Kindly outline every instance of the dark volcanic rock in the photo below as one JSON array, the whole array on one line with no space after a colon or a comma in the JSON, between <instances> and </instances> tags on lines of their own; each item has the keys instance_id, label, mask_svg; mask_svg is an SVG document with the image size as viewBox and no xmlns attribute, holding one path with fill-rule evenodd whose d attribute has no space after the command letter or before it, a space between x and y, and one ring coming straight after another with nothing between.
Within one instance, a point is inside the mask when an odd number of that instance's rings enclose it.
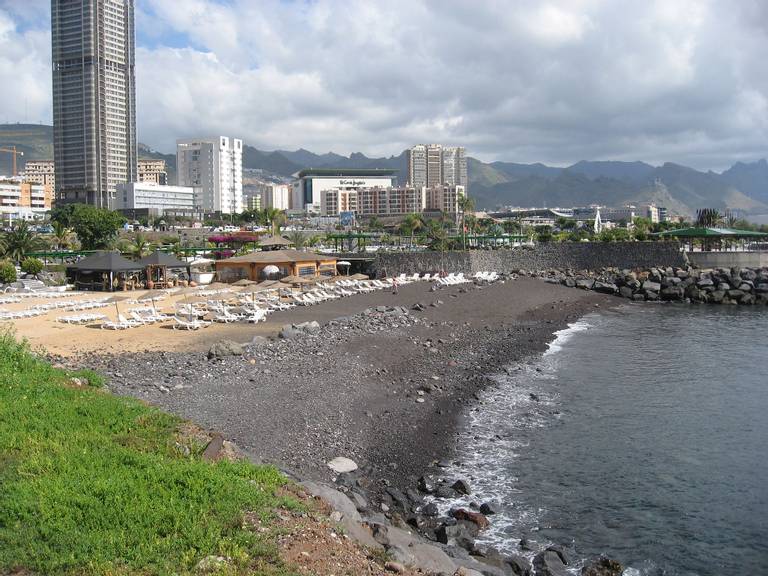
<instances>
[{"instance_id":1,"label":"dark volcanic rock","mask_svg":"<svg viewBox=\"0 0 768 576\"><path fill-rule=\"evenodd\" d=\"M624 569L622 565L618 562L601 556L600 558L589 563L581 569L581 576L621 576Z\"/></svg>"},{"instance_id":2,"label":"dark volcanic rock","mask_svg":"<svg viewBox=\"0 0 768 576\"><path fill-rule=\"evenodd\" d=\"M532 566L529 560L523 556L515 555L511 555L505 558L505 562L515 576L532 576Z\"/></svg>"},{"instance_id":3,"label":"dark volcanic rock","mask_svg":"<svg viewBox=\"0 0 768 576\"><path fill-rule=\"evenodd\" d=\"M241 344L228 340L223 340L212 345L207 354L208 359L217 359L229 356L241 356L244 352L243 346Z\"/></svg>"},{"instance_id":4,"label":"dark volcanic rock","mask_svg":"<svg viewBox=\"0 0 768 576\"><path fill-rule=\"evenodd\" d=\"M472 494L471 493L471 488L468 482L464 479L460 479L453 483L451 487L452 489L461 494L468 495Z\"/></svg>"},{"instance_id":5,"label":"dark volcanic rock","mask_svg":"<svg viewBox=\"0 0 768 576\"><path fill-rule=\"evenodd\" d=\"M487 516L496 514L500 512L500 507L497 503L493 502L484 502L480 507L480 512Z\"/></svg>"}]
</instances>

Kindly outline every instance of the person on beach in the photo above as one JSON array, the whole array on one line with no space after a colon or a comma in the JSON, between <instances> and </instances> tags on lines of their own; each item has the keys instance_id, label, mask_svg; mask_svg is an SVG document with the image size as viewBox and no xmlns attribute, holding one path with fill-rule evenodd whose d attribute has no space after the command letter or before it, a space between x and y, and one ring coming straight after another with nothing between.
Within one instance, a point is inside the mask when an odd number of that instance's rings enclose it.
<instances>
[{"instance_id":1,"label":"person on beach","mask_svg":"<svg viewBox=\"0 0 768 576\"><path fill-rule=\"evenodd\" d=\"M398 293L398 286L397 279L393 279L392 289L392 293L393 295L397 295Z\"/></svg>"}]
</instances>

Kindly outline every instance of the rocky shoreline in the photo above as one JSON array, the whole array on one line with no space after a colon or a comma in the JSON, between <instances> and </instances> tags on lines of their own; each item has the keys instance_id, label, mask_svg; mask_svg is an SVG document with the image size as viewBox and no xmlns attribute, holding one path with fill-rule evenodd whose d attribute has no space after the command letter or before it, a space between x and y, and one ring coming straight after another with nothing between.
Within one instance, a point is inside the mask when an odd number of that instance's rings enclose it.
<instances>
[{"instance_id":1,"label":"rocky shoreline","mask_svg":"<svg viewBox=\"0 0 768 576\"><path fill-rule=\"evenodd\" d=\"M529 274L543 278L547 282L559 284L564 286L620 296L635 301L656 301L717 304L725 305L768 306L768 269L740 268L701 270L689 267L683 268L668 267L633 270L609 268L596 271L551 270L535 272L519 271L522 275Z\"/></svg>"},{"instance_id":2,"label":"rocky shoreline","mask_svg":"<svg viewBox=\"0 0 768 576\"><path fill-rule=\"evenodd\" d=\"M449 478L443 473L456 440L456 427L480 390L490 384L489 375L513 363L527 362L545 350L554 333L596 307L610 304L606 296L541 284L538 279L510 277L492 286L474 285L427 290L392 297L390 302L321 324L312 322L284 327L280 339L255 338L252 343L215 342L208 354L163 352L110 356L90 355L77 362L106 374L112 392L141 398L222 433L255 461L275 463L296 479L305 481L306 489L331 501L352 534L365 544L384 548L395 565L427 567L424 572L477 574L563 574L571 563L567 549L520 540L520 554L508 556L475 544L475 538L492 519L496 504L483 501L438 517L436 499L449 499L472 490L465 478ZM582 572L594 576L621 573L616 564L600 558ZM339 456L355 464L336 473L327 464Z\"/></svg>"}]
</instances>

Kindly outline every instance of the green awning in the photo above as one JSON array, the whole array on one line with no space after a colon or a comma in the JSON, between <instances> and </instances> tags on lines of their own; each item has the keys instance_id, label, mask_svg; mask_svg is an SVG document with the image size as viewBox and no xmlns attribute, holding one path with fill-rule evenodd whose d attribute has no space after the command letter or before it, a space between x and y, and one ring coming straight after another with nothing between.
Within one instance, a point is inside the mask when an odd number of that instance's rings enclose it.
<instances>
[{"instance_id":1,"label":"green awning","mask_svg":"<svg viewBox=\"0 0 768 576\"><path fill-rule=\"evenodd\" d=\"M727 228L695 227L689 227L680 229L670 230L653 234L654 236L663 237L688 238L735 238L764 237L768 236L768 233Z\"/></svg>"}]
</instances>

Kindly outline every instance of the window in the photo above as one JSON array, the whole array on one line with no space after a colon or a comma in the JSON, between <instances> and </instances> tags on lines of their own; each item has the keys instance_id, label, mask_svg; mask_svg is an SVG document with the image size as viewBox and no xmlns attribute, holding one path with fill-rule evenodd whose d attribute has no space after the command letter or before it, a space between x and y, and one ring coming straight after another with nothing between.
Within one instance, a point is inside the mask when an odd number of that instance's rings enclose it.
<instances>
[{"instance_id":1,"label":"window","mask_svg":"<svg viewBox=\"0 0 768 576\"><path fill-rule=\"evenodd\" d=\"M299 276L314 276L315 274L315 268L312 264L312 266L303 266L299 267L298 272L299 272Z\"/></svg>"}]
</instances>

